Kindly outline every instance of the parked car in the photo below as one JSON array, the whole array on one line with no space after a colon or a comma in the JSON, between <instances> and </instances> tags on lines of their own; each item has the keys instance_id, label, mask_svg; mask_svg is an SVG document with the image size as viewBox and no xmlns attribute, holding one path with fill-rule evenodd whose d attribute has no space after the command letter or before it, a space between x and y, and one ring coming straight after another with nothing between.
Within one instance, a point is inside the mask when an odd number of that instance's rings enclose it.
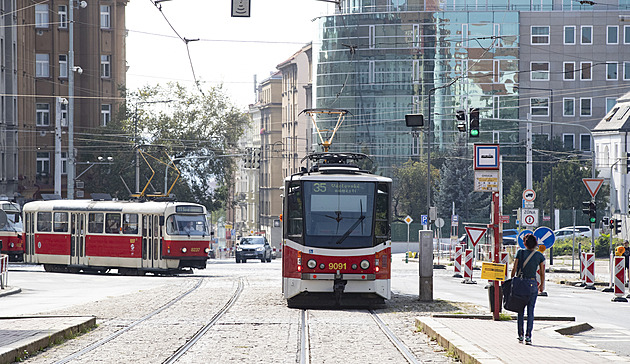
<instances>
[{"instance_id":1,"label":"parked car","mask_svg":"<svg viewBox=\"0 0 630 364\"><path fill-rule=\"evenodd\" d=\"M517 243L517 236L519 232L517 229L504 229L502 233L503 233L503 244L506 245L516 245Z\"/></svg>"},{"instance_id":2,"label":"parked car","mask_svg":"<svg viewBox=\"0 0 630 364\"><path fill-rule=\"evenodd\" d=\"M271 262L272 258L272 249L265 236L246 236L241 238L236 247L236 252L235 257L237 263L245 262L249 259L259 259L263 262Z\"/></svg>"},{"instance_id":3,"label":"parked car","mask_svg":"<svg viewBox=\"0 0 630 364\"><path fill-rule=\"evenodd\" d=\"M556 239L572 238L573 234L573 227L565 227L555 231L554 232ZM591 228L587 226L575 226L575 237L591 237ZM598 230L596 228L595 233L596 239L600 235Z\"/></svg>"}]
</instances>

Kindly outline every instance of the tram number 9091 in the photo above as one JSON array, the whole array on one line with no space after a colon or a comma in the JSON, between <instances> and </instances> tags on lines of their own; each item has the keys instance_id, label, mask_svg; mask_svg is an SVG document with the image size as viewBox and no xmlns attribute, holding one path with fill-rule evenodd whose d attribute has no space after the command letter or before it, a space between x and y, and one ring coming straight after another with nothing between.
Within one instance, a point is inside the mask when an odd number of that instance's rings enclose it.
<instances>
[{"instance_id":1,"label":"tram number 9091","mask_svg":"<svg viewBox=\"0 0 630 364\"><path fill-rule=\"evenodd\" d=\"M329 263L328 265L328 269L331 270L337 270L346 269L346 263Z\"/></svg>"}]
</instances>

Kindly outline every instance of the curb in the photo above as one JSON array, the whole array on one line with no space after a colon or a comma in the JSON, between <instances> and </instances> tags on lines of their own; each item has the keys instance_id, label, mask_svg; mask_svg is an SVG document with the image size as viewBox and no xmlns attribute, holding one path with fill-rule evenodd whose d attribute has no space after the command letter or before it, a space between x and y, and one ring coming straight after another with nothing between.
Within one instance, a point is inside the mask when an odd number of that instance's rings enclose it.
<instances>
[{"instance_id":1,"label":"curb","mask_svg":"<svg viewBox=\"0 0 630 364\"><path fill-rule=\"evenodd\" d=\"M4 289L0 290L0 297L8 296L9 295L16 294L21 292L21 288L17 287L8 287L8 286Z\"/></svg>"},{"instance_id":2,"label":"curb","mask_svg":"<svg viewBox=\"0 0 630 364\"><path fill-rule=\"evenodd\" d=\"M589 324L585 322L583 323L568 325L555 329L556 332L563 335L573 335L577 334L593 329L593 327Z\"/></svg>"},{"instance_id":3,"label":"curb","mask_svg":"<svg viewBox=\"0 0 630 364\"><path fill-rule=\"evenodd\" d=\"M85 317L76 319L83 319L83 321L76 324L72 324L62 329L40 330L37 334L33 335L27 339L23 339L1 348L0 357L0 364L8 364L17 361L22 361L22 357L26 354L26 356L39 351L45 348L65 340L85 330L96 326L96 317ZM13 319L21 319L17 317Z\"/></svg>"}]
</instances>

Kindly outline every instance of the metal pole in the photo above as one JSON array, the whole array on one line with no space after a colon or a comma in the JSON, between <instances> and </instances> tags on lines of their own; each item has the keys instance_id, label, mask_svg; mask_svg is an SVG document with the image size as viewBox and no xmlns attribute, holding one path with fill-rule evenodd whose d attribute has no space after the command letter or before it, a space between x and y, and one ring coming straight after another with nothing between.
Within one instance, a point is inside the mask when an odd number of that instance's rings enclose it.
<instances>
[{"instance_id":1,"label":"metal pole","mask_svg":"<svg viewBox=\"0 0 630 364\"><path fill-rule=\"evenodd\" d=\"M61 196L61 136L61 111L60 113L61 98L56 96L55 101L55 108L56 112L55 117L55 155L54 194Z\"/></svg>"},{"instance_id":2,"label":"metal pole","mask_svg":"<svg viewBox=\"0 0 630 364\"><path fill-rule=\"evenodd\" d=\"M74 58L74 48L73 44L74 40L74 21L73 16L74 0L69 0L69 8L68 12L69 26L69 31L68 72L68 144L67 175L67 199L74 199L75 173L75 167L74 144L73 138L74 130Z\"/></svg>"},{"instance_id":3,"label":"metal pole","mask_svg":"<svg viewBox=\"0 0 630 364\"><path fill-rule=\"evenodd\" d=\"M137 129L138 127L138 103L136 103L134 117L134 141L136 150L135 151L135 193L138 194L140 193L140 171L139 156L138 133Z\"/></svg>"},{"instance_id":4,"label":"metal pole","mask_svg":"<svg viewBox=\"0 0 630 364\"><path fill-rule=\"evenodd\" d=\"M428 107L427 134L427 194L426 198L427 218L430 216L429 210L431 205L430 195L431 185L430 187L431 179L431 175L430 177L431 169L430 170L431 162L431 118L432 120L431 113L432 113L431 106L431 95L436 89L435 87L429 91L428 99L429 101ZM430 225L430 221L427 219L429 225Z\"/></svg>"}]
</instances>

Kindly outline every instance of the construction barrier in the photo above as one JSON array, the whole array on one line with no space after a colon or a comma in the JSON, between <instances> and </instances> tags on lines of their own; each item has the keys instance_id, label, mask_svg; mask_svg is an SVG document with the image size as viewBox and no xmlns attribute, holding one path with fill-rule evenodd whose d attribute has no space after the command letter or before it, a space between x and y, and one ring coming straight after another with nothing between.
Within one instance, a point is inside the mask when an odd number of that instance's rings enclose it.
<instances>
[{"instance_id":1,"label":"construction barrier","mask_svg":"<svg viewBox=\"0 0 630 364\"><path fill-rule=\"evenodd\" d=\"M585 253L584 272L585 279L586 289L595 290L594 284L595 274L594 269L595 271L595 253Z\"/></svg>"},{"instance_id":2,"label":"construction barrier","mask_svg":"<svg viewBox=\"0 0 630 364\"><path fill-rule=\"evenodd\" d=\"M0 289L4 289L5 287L8 283L8 260L9 256L3 253L0 257Z\"/></svg>"},{"instance_id":3,"label":"construction barrier","mask_svg":"<svg viewBox=\"0 0 630 364\"><path fill-rule=\"evenodd\" d=\"M540 265L537 269L536 274L536 278L538 285L543 284L541 277L540 269ZM548 296L548 293L544 291L538 293L538 296L544 296L544 297Z\"/></svg>"},{"instance_id":4,"label":"construction barrier","mask_svg":"<svg viewBox=\"0 0 630 364\"><path fill-rule=\"evenodd\" d=\"M624 296L625 292L625 278L626 274L625 269L625 256L614 256L614 293L615 297L611 300L614 302L629 302Z\"/></svg>"},{"instance_id":5,"label":"construction barrier","mask_svg":"<svg viewBox=\"0 0 630 364\"><path fill-rule=\"evenodd\" d=\"M454 266L454 273L453 277L460 278L462 278L462 256L463 246L459 245L455 247Z\"/></svg>"},{"instance_id":6,"label":"construction barrier","mask_svg":"<svg viewBox=\"0 0 630 364\"><path fill-rule=\"evenodd\" d=\"M500 253L500 263L505 264L506 266L504 281L508 279L509 263L509 256L508 252L504 251L503 251L501 252Z\"/></svg>"},{"instance_id":7,"label":"construction barrier","mask_svg":"<svg viewBox=\"0 0 630 364\"><path fill-rule=\"evenodd\" d=\"M471 249L466 249L465 251L464 266L464 279L462 283L465 283L470 284L475 283L472 278L473 278L473 250Z\"/></svg>"}]
</instances>

